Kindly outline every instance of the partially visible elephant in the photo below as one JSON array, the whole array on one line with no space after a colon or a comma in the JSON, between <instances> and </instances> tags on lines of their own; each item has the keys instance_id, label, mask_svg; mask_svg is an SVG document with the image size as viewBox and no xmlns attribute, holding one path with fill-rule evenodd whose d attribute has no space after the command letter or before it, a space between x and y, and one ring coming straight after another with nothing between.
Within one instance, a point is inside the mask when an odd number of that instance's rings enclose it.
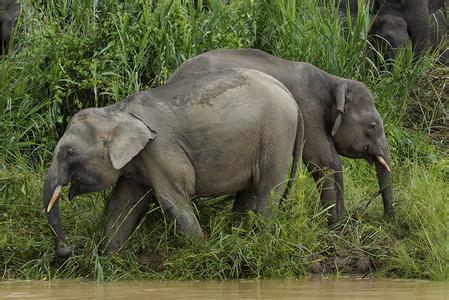
<instances>
[{"instance_id":1,"label":"partially visible elephant","mask_svg":"<svg viewBox=\"0 0 449 300\"><path fill-rule=\"evenodd\" d=\"M321 184L321 201L324 207L328 208L328 224L334 224L341 217L344 208L343 195L343 175L342 164L338 154L351 158L364 158L370 163L375 163L379 185L382 193L385 214L389 215L393 214L393 193L391 184L390 167L391 161L389 147L384 131L382 118L374 106L373 97L369 90L363 83L338 77L327 73L308 63L285 60L256 49L221 49L204 53L188 60L176 69L167 82L175 82L183 78L187 78L199 71L208 71L215 72L222 69L241 67L258 70L272 76L282 82L292 94L299 106L304 118L305 138L305 143L303 151L303 160L317 183Z\"/></svg>"},{"instance_id":2,"label":"partially visible elephant","mask_svg":"<svg viewBox=\"0 0 449 300\"><path fill-rule=\"evenodd\" d=\"M377 35L387 41L392 45L387 52L387 58L393 58L395 53L395 46L403 46L406 44L405 39L408 36L411 40L415 56L419 56L428 48L430 36L429 7L427 0L365 0L364 3L369 5L370 12L373 19L373 29L371 33ZM358 7L358 0L342 0L339 7L341 15L346 13L348 7L350 10L350 14L354 16L357 15ZM386 43L377 43L380 47L384 48Z\"/></svg>"},{"instance_id":3,"label":"partially visible elephant","mask_svg":"<svg viewBox=\"0 0 449 300\"><path fill-rule=\"evenodd\" d=\"M448 12L446 7L441 7L435 12L430 15L431 31L430 42L431 46L439 51L439 61L446 65L449 65L449 53L448 42L449 22L447 16Z\"/></svg>"},{"instance_id":4,"label":"partially visible elephant","mask_svg":"<svg viewBox=\"0 0 449 300\"><path fill-rule=\"evenodd\" d=\"M342 1L338 2L339 6L339 11L341 16L346 16L347 14L348 9L349 11L349 15L356 16L358 12L358 1L356 0L340 0Z\"/></svg>"},{"instance_id":5,"label":"partially visible elephant","mask_svg":"<svg viewBox=\"0 0 449 300\"><path fill-rule=\"evenodd\" d=\"M2 54L5 48L6 49L10 39L18 17L20 13L20 3L16 0L1 0L0 3L0 45L0 50Z\"/></svg>"},{"instance_id":6,"label":"partially visible elephant","mask_svg":"<svg viewBox=\"0 0 449 300\"><path fill-rule=\"evenodd\" d=\"M382 53L383 53L384 59L387 61L394 59L396 54L396 50L406 47L409 40L409 36L407 30L407 22L400 16L393 14L383 14L376 17L371 28L371 32L376 49Z\"/></svg>"},{"instance_id":7,"label":"partially visible elephant","mask_svg":"<svg viewBox=\"0 0 449 300\"><path fill-rule=\"evenodd\" d=\"M428 0L428 4L429 14L432 14L436 12L442 8L443 8L445 4L444 5L444 0Z\"/></svg>"},{"instance_id":8,"label":"partially visible elephant","mask_svg":"<svg viewBox=\"0 0 449 300\"><path fill-rule=\"evenodd\" d=\"M353 16L353 17L357 15L358 13L358 0L340 0L342 1L337 1L340 14L341 15L346 15L349 9L349 15ZM364 5L368 5L368 8L370 12L373 10L373 5L374 7L375 3L374 1L363 0L362 3Z\"/></svg>"},{"instance_id":9,"label":"partially visible elephant","mask_svg":"<svg viewBox=\"0 0 449 300\"><path fill-rule=\"evenodd\" d=\"M207 197L235 193L239 203L266 216L270 213L267 202L271 190L275 189L280 192L293 156L290 178L294 179L303 141L303 121L298 106L289 91L277 80L259 71L240 69L230 69L210 72L199 72L171 81L165 85L130 96L122 102L107 107L85 109L74 115L55 149L52 162L45 179L43 194L43 202L49 224L56 238L56 253L60 258L72 254L60 222L58 200L62 186L70 184L69 199L80 194L99 191L115 185L107 205L107 221L105 230L107 242L106 253L111 254L119 250L130 235L139 217L148 210L149 190L153 189L155 195L167 217L174 221L177 230L199 240L203 239L203 234L189 199L195 195Z\"/></svg>"},{"instance_id":10,"label":"partially visible elephant","mask_svg":"<svg viewBox=\"0 0 449 300\"><path fill-rule=\"evenodd\" d=\"M436 46L441 43L447 40L448 21L446 17L446 11L443 7L441 8L430 15L431 31L430 42L432 46Z\"/></svg>"},{"instance_id":11,"label":"partially visible elephant","mask_svg":"<svg viewBox=\"0 0 449 300\"><path fill-rule=\"evenodd\" d=\"M376 0L374 3L374 9L373 14L377 15L377 17L384 15L391 15L403 18L407 25L407 32L411 40L415 55L419 56L428 48L430 35L430 31L429 12L427 0Z\"/></svg>"}]
</instances>

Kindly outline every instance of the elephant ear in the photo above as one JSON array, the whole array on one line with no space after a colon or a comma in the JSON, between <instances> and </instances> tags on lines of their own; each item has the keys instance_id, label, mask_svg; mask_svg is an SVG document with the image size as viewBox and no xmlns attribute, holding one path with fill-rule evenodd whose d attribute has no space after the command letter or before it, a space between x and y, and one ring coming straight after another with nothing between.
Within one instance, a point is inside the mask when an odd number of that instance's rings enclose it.
<instances>
[{"instance_id":1,"label":"elephant ear","mask_svg":"<svg viewBox=\"0 0 449 300\"><path fill-rule=\"evenodd\" d=\"M348 84L344 83L342 84L338 84L334 91L334 95L336 103L337 115L337 116L334 122L333 127L331 133L333 137L338 130L341 124L342 118L345 108L346 99L348 91L347 85Z\"/></svg>"},{"instance_id":2,"label":"elephant ear","mask_svg":"<svg viewBox=\"0 0 449 300\"><path fill-rule=\"evenodd\" d=\"M148 142L156 138L156 132L149 127L139 116L133 113L120 113L116 115L119 118L118 125L114 130L109 141L109 154L113 167L118 170L122 168L145 147Z\"/></svg>"}]
</instances>

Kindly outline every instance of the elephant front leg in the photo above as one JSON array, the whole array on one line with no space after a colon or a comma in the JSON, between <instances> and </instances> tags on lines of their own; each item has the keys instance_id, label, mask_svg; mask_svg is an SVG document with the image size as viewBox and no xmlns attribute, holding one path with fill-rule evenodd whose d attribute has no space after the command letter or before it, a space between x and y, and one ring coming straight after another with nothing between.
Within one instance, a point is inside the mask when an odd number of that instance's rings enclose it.
<instances>
[{"instance_id":1,"label":"elephant front leg","mask_svg":"<svg viewBox=\"0 0 449 300\"><path fill-rule=\"evenodd\" d=\"M334 225L342 216L344 209L344 195L343 178L342 165L339 156L333 147L326 159L321 158L304 156L304 162L307 164L308 168L319 188L321 202L324 208L328 209L328 225Z\"/></svg>"},{"instance_id":2,"label":"elephant front leg","mask_svg":"<svg viewBox=\"0 0 449 300\"><path fill-rule=\"evenodd\" d=\"M342 180L341 173L337 173L338 171L330 169L326 167L322 170L316 170L312 171L313 176L317 184L320 185L320 199L322 204L324 208L328 209L328 225L330 226L336 224L341 217L344 207Z\"/></svg>"},{"instance_id":3,"label":"elephant front leg","mask_svg":"<svg viewBox=\"0 0 449 300\"><path fill-rule=\"evenodd\" d=\"M108 255L112 255L121 249L132 233L138 220L148 209L150 202L150 187L137 183L132 179L120 177L111 195L107 205L107 219L105 229L105 243L106 241L105 252Z\"/></svg>"},{"instance_id":4,"label":"elephant front leg","mask_svg":"<svg viewBox=\"0 0 449 300\"><path fill-rule=\"evenodd\" d=\"M204 235L188 198L182 193L178 192L174 190L169 190L171 191L157 192L156 191L158 200L166 216L169 221L173 221L177 232L185 234L193 238L198 241L204 240Z\"/></svg>"}]
</instances>

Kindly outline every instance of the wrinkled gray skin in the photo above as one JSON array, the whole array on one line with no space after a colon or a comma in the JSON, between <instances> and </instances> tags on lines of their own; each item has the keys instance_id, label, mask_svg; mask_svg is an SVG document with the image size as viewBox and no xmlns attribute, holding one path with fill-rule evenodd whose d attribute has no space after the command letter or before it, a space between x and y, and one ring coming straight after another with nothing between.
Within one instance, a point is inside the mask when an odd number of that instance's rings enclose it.
<instances>
[{"instance_id":1,"label":"wrinkled gray skin","mask_svg":"<svg viewBox=\"0 0 449 300\"><path fill-rule=\"evenodd\" d=\"M430 15L431 30L431 34L430 41L432 47L442 49L442 53L439 60L446 64L449 64L449 55L448 42L449 22L447 18L447 8L442 6Z\"/></svg>"},{"instance_id":2,"label":"wrinkled gray skin","mask_svg":"<svg viewBox=\"0 0 449 300\"><path fill-rule=\"evenodd\" d=\"M112 254L119 250L130 235L140 216L147 210L150 199L149 190L153 189L156 197L168 218L174 220L178 231L200 240L204 237L189 199L193 196L215 196L236 193L237 204L265 215L269 215L267 203L268 195L273 188L280 189L293 154L293 162L290 176L294 177L303 138L303 121L297 105L289 92L280 82L265 74L254 70L234 69L212 72L201 72L173 80L163 86L132 95L120 103L108 107L85 109L74 115L55 149L52 162L45 179L43 195L43 203L46 210L57 187L70 184L69 199L80 194L99 191L115 185L107 204L106 241L106 254ZM47 215L48 221L56 237L56 254L60 257L70 256L71 250L66 241L59 217L59 208L57 203Z\"/></svg>"},{"instance_id":3,"label":"wrinkled gray skin","mask_svg":"<svg viewBox=\"0 0 449 300\"><path fill-rule=\"evenodd\" d=\"M384 58L386 61L391 60L395 58L396 52L399 49L405 48L409 40L409 36L407 30L407 23L402 16L391 14L384 14L376 17L371 28L371 34L373 35L376 49L384 54Z\"/></svg>"},{"instance_id":4,"label":"wrinkled gray skin","mask_svg":"<svg viewBox=\"0 0 449 300\"><path fill-rule=\"evenodd\" d=\"M444 0L429 0L428 3L429 14L432 14L436 12L445 6ZM446 2L449 2L449 1L446 0Z\"/></svg>"},{"instance_id":5,"label":"wrinkled gray skin","mask_svg":"<svg viewBox=\"0 0 449 300\"><path fill-rule=\"evenodd\" d=\"M249 68L261 71L274 77L284 84L292 94L299 106L304 119L305 137L305 143L303 151L303 160L312 174L316 182L321 184L321 201L324 207L328 207L328 224L334 224L341 216L344 208L343 193L343 181L342 164L338 154L351 158L362 158L371 163L375 163L378 180L382 193L385 214L389 215L393 214L393 196L390 173L376 160L376 156L382 156L388 165L391 165L389 146L385 136L382 119L374 105L373 98L368 88L361 82L345 79L329 74L310 64L285 60L255 49L223 49L204 53L189 60L175 70L167 82L174 82L195 72L203 70L214 72L220 69L239 67Z\"/></svg>"},{"instance_id":6,"label":"wrinkled gray skin","mask_svg":"<svg viewBox=\"0 0 449 300\"><path fill-rule=\"evenodd\" d=\"M399 27L390 29L386 28L379 30L378 34L387 33L387 36L380 35L393 45L403 45L404 37L407 33L411 40L415 55L419 56L428 48L430 36L429 8L427 0L375 0L371 1L365 0L364 2L369 4L371 14L374 18L374 24L377 22L376 19L384 15L392 17L383 18L380 22L385 25L385 19L392 19L388 21L391 26L395 27L397 23ZM357 0L343 0L340 4L340 14L344 14L347 7L350 7L350 14L356 16L358 11L357 4ZM393 32L398 32L397 40L389 34ZM406 34L403 32L404 21L406 25ZM393 49L390 53L395 53ZM379 23L378 27L382 27Z\"/></svg>"},{"instance_id":7,"label":"wrinkled gray skin","mask_svg":"<svg viewBox=\"0 0 449 300\"><path fill-rule=\"evenodd\" d=\"M20 5L17 0L0 0L0 26L1 30L0 35L0 50L2 54L5 48L6 49L9 41L11 37L15 24L20 12Z\"/></svg>"},{"instance_id":8,"label":"wrinkled gray skin","mask_svg":"<svg viewBox=\"0 0 449 300\"><path fill-rule=\"evenodd\" d=\"M449 23L447 19L446 18L446 13L445 8L441 8L438 10L430 15L431 29L431 36L430 41L432 46L437 46L441 43L447 40L447 32Z\"/></svg>"}]
</instances>

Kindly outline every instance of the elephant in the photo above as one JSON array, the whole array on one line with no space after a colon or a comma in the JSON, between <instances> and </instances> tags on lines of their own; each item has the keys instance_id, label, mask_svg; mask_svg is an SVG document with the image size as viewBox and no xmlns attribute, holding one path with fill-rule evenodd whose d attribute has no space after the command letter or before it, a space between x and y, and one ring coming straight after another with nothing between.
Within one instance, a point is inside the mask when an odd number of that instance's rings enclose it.
<instances>
[{"instance_id":1,"label":"elephant","mask_svg":"<svg viewBox=\"0 0 449 300\"><path fill-rule=\"evenodd\" d=\"M374 3L374 11L377 17L384 15L394 15L403 18L407 25L407 32L410 37L415 55L418 57L422 55L425 50L427 50L429 43L430 33L429 10L427 1L421 0L376 0Z\"/></svg>"},{"instance_id":2,"label":"elephant","mask_svg":"<svg viewBox=\"0 0 449 300\"><path fill-rule=\"evenodd\" d=\"M215 72L221 69L240 67L261 71L279 80L291 93L295 99L303 115L305 144L303 150L303 160L317 184L321 184L320 199L323 206L328 209L328 224L333 225L341 218L344 207L342 164L338 154L351 158L362 158L367 160L370 164L374 163L383 200L385 214L390 215L394 214L393 197L390 169L391 160L389 146L384 132L383 121L374 104L373 97L368 88L362 82L341 78L330 74L308 63L291 61L276 57L260 50L259 49L221 49L203 53L188 60L175 70L167 82L175 82L181 78L186 78L198 71L210 71Z\"/></svg>"},{"instance_id":3,"label":"elephant","mask_svg":"<svg viewBox=\"0 0 449 300\"><path fill-rule=\"evenodd\" d=\"M9 42L11 38L11 35L18 17L20 13L20 3L16 0L5 0L0 2L0 30L1 28L0 37L0 50L2 54L5 48L6 49Z\"/></svg>"},{"instance_id":4,"label":"elephant","mask_svg":"<svg viewBox=\"0 0 449 300\"><path fill-rule=\"evenodd\" d=\"M341 14L342 15L346 16L346 12L349 8L349 10L350 15L357 15L358 9L358 1L356 0L343 0L338 3L339 5L339 10Z\"/></svg>"},{"instance_id":5,"label":"elephant","mask_svg":"<svg viewBox=\"0 0 449 300\"><path fill-rule=\"evenodd\" d=\"M448 42L449 23L447 17L447 11L445 7L442 7L430 15L431 30L430 43L432 47L440 51L438 60L445 65L449 65L449 55Z\"/></svg>"},{"instance_id":6,"label":"elephant","mask_svg":"<svg viewBox=\"0 0 449 300\"><path fill-rule=\"evenodd\" d=\"M388 52L387 58L392 58L395 52L394 49L397 46L405 46L404 39L408 36L411 40L415 56L418 57L422 55L424 51L428 49L430 36L429 7L429 2L422 0L365 0L364 3L369 5L370 14L372 14L374 30L370 33L376 34L390 43L392 46ZM351 16L357 15L358 7L358 0L342 0L339 4L340 15L346 15L346 11L349 7ZM381 47L386 46L382 43L377 43ZM404 29L406 26L406 32Z\"/></svg>"},{"instance_id":7,"label":"elephant","mask_svg":"<svg viewBox=\"0 0 449 300\"><path fill-rule=\"evenodd\" d=\"M389 61L394 59L396 55L396 50L405 48L410 38L407 31L407 22L401 16L393 14L383 14L376 17L372 25L371 29L371 33L373 37L375 48L383 54L385 61Z\"/></svg>"},{"instance_id":8,"label":"elephant","mask_svg":"<svg viewBox=\"0 0 449 300\"><path fill-rule=\"evenodd\" d=\"M446 18L446 12L444 7L441 8L430 15L431 30L431 34L430 41L431 45L435 47L439 45L441 43L447 40L447 37L448 21Z\"/></svg>"},{"instance_id":9,"label":"elephant","mask_svg":"<svg viewBox=\"0 0 449 300\"><path fill-rule=\"evenodd\" d=\"M390 9L381 13L374 19L371 31L375 38L376 48L382 51L386 60L394 59L397 49L406 47L407 43L410 38L409 33L409 26L407 21L398 10ZM438 47L441 43L445 41L447 37L447 23L445 10L443 1L438 0L428 1L429 25L428 46L434 48ZM447 56L447 50L442 56Z\"/></svg>"},{"instance_id":10,"label":"elephant","mask_svg":"<svg viewBox=\"0 0 449 300\"><path fill-rule=\"evenodd\" d=\"M199 241L205 238L189 200L192 196L211 197L235 193L239 203L269 218L270 209L267 203L270 192L274 189L280 193L291 161L290 178L294 178L301 153L304 131L301 112L289 91L276 79L256 70L236 69L198 72L156 88L136 93L115 104L101 108L89 108L80 111L73 116L55 148L51 164L44 179L43 202L48 222L55 236L55 250L57 257L68 257L73 251L68 244L60 221L58 201L62 186L70 184L69 200L80 194L99 191L114 186L107 204L106 241L105 254L113 254L121 248L130 235L140 216L147 211L150 199L149 190L153 191L167 219L174 221L176 230ZM284 193L288 193L291 183L289 179Z\"/></svg>"},{"instance_id":11,"label":"elephant","mask_svg":"<svg viewBox=\"0 0 449 300\"><path fill-rule=\"evenodd\" d=\"M428 0L428 6L429 14L433 14L442 8L446 7L445 6L444 0Z\"/></svg>"}]
</instances>

